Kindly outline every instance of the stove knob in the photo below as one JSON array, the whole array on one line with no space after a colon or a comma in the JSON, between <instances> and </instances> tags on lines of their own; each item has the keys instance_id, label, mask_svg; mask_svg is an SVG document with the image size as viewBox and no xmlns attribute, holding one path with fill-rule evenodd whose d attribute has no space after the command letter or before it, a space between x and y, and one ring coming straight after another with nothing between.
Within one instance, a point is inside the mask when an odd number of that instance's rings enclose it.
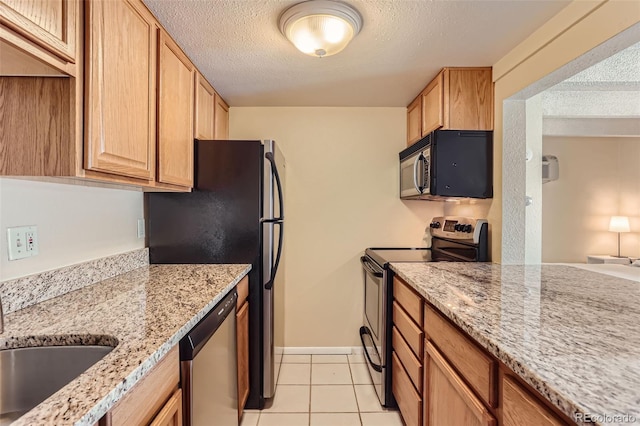
<instances>
[{"instance_id":1,"label":"stove knob","mask_svg":"<svg viewBox=\"0 0 640 426\"><path fill-rule=\"evenodd\" d=\"M454 231L456 231L456 232L461 230L460 227L462 225L458 224L455 224L454 227Z\"/></svg>"},{"instance_id":2,"label":"stove knob","mask_svg":"<svg viewBox=\"0 0 640 426\"><path fill-rule=\"evenodd\" d=\"M468 224L464 226L464 232L469 233L471 233L473 229L472 225Z\"/></svg>"},{"instance_id":3,"label":"stove knob","mask_svg":"<svg viewBox=\"0 0 640 426\"><path fill-rule=\"evenodd\" d=\"M435 229L436 227L436 229L440 228L441 225L439 221L438 223L437 221L433 223Z\"/></svg>"}]
</instances>

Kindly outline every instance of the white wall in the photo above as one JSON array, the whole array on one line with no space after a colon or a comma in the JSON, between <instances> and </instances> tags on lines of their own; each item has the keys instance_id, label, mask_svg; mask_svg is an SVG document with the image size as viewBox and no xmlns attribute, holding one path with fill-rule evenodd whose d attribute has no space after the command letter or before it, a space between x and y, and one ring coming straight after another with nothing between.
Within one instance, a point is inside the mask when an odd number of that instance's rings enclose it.
<instances>
[{"instance_id":1,"label":"white wall","mask_svg":"<svg viewBox=\"0 0 640 426\"><path fill-rule=\"evenodd\" d=\"M514 183L519 184L518 177L525 163L509 163L511 157L522 157L517 150L524 152L524 141L517 132L513 132L514 117L508 107L509 101L523 101L562 81L568 77L609 56L614 48L625 48L637 42L640 25L640 3L633 1L609 1L605 0L583 1L575 0L493 65L494 95L494 197L488 217L491 226L492 260L496 262L519 263L524 262L524 232L517 232L524 222L522 211L509 203L511 199L522 200L524 186L519 194L509 189ZM520 259L515 259L508 253L514 249L521 254Z\"/></svg>"},{"instance_id":2,"label":"white wall","mask_svg":"<svg viewBox=\"0 0 640 426\"><path fill-rule=\"evenodd\" d=\"M560 167L560 179L542 185L543 206L542 261L547 262L586 262L587 254L617 254L617 234L608 231L609 221L612 215L630 216L631 233L621 235L621 255L640 257L640 152L640 138L593 138L543 137L543 153L558 156Z\"/></svg>"},{"instance_id":3,"label":"white wall","mask_svg":"<svg viewBox=\"0 0 640 426\"><path fill-rule=\"evenodd\" d=\"M432 217L443 214L443 202L401 201L398 196L398 153L405 147L406 108L340 108L232 107L230 111L230 134L232 139L274 138L282 149L287 162L285 229L285 346L359 346L358 330L362 319L363 280L359 258L367 246L423 246L424 229Z\"/></svg>"},{"instance_id":4,"label":"white wall","mask_svg":"<svg viewBox=\"0 0 640 426\"><path fill-rule=\"evenodd\" d=\"M0 230L1 234L0 265L0 281L23 276L110 255L145 247L144 239L137 239L137 218L143 218L143 193L137 191L3 178L0 182ZM23 225L37 225L39 240L39 256L8 262L6 228Z\"/></svg>"}]
</instances>

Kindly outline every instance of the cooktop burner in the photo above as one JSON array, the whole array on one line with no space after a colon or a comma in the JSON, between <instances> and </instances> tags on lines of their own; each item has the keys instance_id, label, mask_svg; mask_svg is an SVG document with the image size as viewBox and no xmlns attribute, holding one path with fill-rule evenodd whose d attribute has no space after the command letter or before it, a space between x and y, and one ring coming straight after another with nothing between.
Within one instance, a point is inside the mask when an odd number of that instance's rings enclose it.
<instances>
[{"instance_id":1,"label":"cooktop burner","mask_svg":"<svg viewBox=\"0 0 640 426\"><path fill-rule=\"evenodd\" d=\"M381 266L384 267L389 263L394 262L432 262L431 249L422 247L416 248L406 248L398 247L396 248L368 248L365 253Z\"/></svg>"}]
</instances>

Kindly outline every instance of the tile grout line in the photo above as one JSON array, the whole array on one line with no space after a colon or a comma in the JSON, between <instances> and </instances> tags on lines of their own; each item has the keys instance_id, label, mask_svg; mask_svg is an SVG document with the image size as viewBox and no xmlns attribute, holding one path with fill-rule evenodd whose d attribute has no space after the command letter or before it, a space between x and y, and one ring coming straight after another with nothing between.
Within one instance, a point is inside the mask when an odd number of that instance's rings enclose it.
<instances>
[{"instance_id":1,"label":"tile grout line","mask_svg":"<svg viewBox=\"0 0 640 426\"><path fill-rule=\"evenodd\" d=\"M355 390L355 381L353 375L353 371L351 367L351 361L350 363L347 356L349 370L352 384L352 388L354 396L356 402L356 406L358 411L358 417L360 424L360 426L362 426L363 422L362 423L362 418L360 410L360 406L358 401L357 394Z\"/></svg>"},{"instance_id":2,"label":"tile grout line","mask_svg":"<svg viewBox=\"0 0 640 426\"><path fill-rule=\"evenodd\" d=\"M308 416L308 425L310 426L311 424L311 413L312 393L313 387L312 383L313 359L311 354L310 359L310 364L309 375L310 373L309 382L309 395Z\"/></svg>"}]
</instances>

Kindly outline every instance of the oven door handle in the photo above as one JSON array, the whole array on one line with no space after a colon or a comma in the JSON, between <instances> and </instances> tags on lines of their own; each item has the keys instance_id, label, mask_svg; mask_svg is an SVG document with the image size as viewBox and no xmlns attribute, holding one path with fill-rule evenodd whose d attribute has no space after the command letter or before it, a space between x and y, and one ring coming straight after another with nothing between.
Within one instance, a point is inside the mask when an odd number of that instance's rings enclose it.
<instances>
[{"instance_id":1,"label":"oven door handle","mask_svg":"<svg viewBox=\"0 0 640 426\"><path fill-rule=\"evenodd\" d=\"M359 331L361 341L363 346L364 352L365 355L369 363L375 371L380 372L382 372L383 367L381 365L377 364L372 361L370 356L368 353L366 345L364 341L364 335L367 334L371 335L370 334L367 328L368 327L362 326Z\"/></svg>"},{"instance_id":2,"label":"oven door handle","mask_svg":"<svg viewBox=\"0 0 640 426\"><path fill-rule=\"evenodd\" d=\"M366 270L375 277L379 278L383 277L383 272L375 269L374 268L371 263L366 256L361 256L361 258L360 259L364 269Z\"/></svg>"}]
</instances>

